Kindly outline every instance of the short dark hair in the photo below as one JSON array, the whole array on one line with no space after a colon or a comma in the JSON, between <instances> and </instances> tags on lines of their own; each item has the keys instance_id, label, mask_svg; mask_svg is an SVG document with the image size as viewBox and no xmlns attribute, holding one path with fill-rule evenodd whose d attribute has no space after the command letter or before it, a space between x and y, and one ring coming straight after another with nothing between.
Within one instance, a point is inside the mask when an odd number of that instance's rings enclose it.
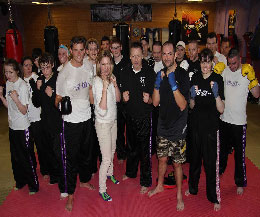
<instances>
[{"instance_id":1,"label":"short dark hair","mask_svg":"<svg viewBox=\"0 0 260 217\"><path fill-rule=\"evenodd\" d=\"M110 44L112 45L113 44L117 44L122 45L120 39L116 38L118 37L113 37Z\"/></svg>"},{"instance_id":2,"label":"short dark hair","mask_svg":"<svg viewBox=\"0 0 260 217\"><path fill-rule=\"evenodd\" d=\"M206 59L206 62L209 58L210 61L213 61L214 57L213 53L210 49L206 48L205 48L201 51L200 56L200 60L201 62L205 62Z\"/></svg>"},{"instance_id":3,"label":"short dark hair","mask_svg":"<svg viewBox=\"0 0 260 217\"><path fill-rule=\"evenodd\" d=\"M217 41L217 36L215 32L211 32L207 34L206 39L206 41L209 37L209 39L216 38L216 43Z\"/></svg>"},{"instance_id":4,"label":"short dark hair","mask_svg":"<svg viewBox=\"0 0 260 217\"><path fill-rule=\"evenodd\" d=\"M17 71L17 74L20 78L21 76L21 70L19 66L19 63L14 59L6 59L5 63L4 61L4 66L11 66L16 73Z\"/></svg>"},{"instance_id":5,"label":"short dark hair","mask_svg":"<svg viewBox=\"0 0 260 217\"><path fill-rule=\"evenodd\" d=\"M143 53L143 48L141 43L139 42L133 42L130 47L130 49L135 48L140 48L142 51Z\"/></svg>"},{"instance_id":6,"label":"short dark hair","mask_svg":"<svg viewBox=\"0 0 260 217\"><path fill-rule=\"evenodd\" d=\"M228 58L239 57L240 57L240 54L238 49L234 48L230 49L230 50L228 54Z\"/></svg>"},{"instance_id":7,"label":"short dark hair","mask_svg":"<svg viewBox=\"0 0 260 217\"><path fill-rule=\"evenodd\" d=\"M191 42L190 40L188 44L192 44L192 43L197 45L198 46L199 45L197 40L191 40Z\"/></svg>"},{"instance_id":8,"label":"short dark hair","mask_svg":"<svg viewBox=\"0 0 260 217\"><path fill-rule=\"evenodd\" d=\"M86 43L86 49L88 50L89 49L88 46L93 43L96 44L96 45L99 50L99 45L97 40L94 38L89 38Z\"/></svg>"},{"instance_id":9,"label":"short dark hair","mask_svg":"<svg viewBox=\"0 0 260 217\"><path fill-rule=\"evenodd\" d=\"M103 36L101 40L101 45L103 41L109 41L110 43L110 40L108 36Z\"/></svg>"},{"instance_id":10,"label":"short dark hair","mask_svg":"<svg viewBox=\"0 0 260 217\"><path fill-rule=\"evenodd\" d=\"M86 38L83 36L75 36L71 39L70 44L70 48L72 49L74 44L81 44L82 43L85 49L86 45Z\"/></svg>"},{"instance_id":11,"label":"short dark hair","mask_svg":"<svg viewBox=\"0 0 260 217\"><path fill-rule=\"evenodd\" d=\"M140 42L144 40L148 43L149 43L149 39L146 35L142 35L140 39Z\"/></svg>"},{"instance_id":12,"label":"short dark hair","mask_svg":"<svg viewBox=\"0 0 260 217\"><path fill-rule=\"evenodd\" d=\"M33 48L32 53L32 54L33 61L37 58L41 56L42 54L42 49L40 48Z\"/></svg>"},{"instance_id":13,"label":"short dark hair","mask_svg":"<svg viewBox=\"0 0 260 217\"><path fill-rule=\"evenodd\" d=\"M26 60L30 60L33 64L33 60L32 57L28 56L26 56L22 58L21 65L23 65Z\"/></svg>"},{"instance_id":14,"label":"short dark hair","mask_svg":"<svg viewBox=\"0 0 260 217\"><path fill-rule=\"evenodd\" d=\"M152 48L154 46L160 46L162 49L162 43L159 41L154 41L153 46L152 44Z\"/></svg>"},{"instance_id":15,"label":"short dark hair","mask_svg":"<svg viewBox=\"0 0 260 217\"><path fill-rule=\"evenodd\" d=\"M221 41L221 45L223 42L228 42L230 47L231 45L230 41L227 37L223 37Z\"/></svg>"},{"instance_id":16,"label":"short dark hair","mask_svg":"<svg viewBox=\"0 0 260 217\"><path fill-rule=\"evenodd\" d=\"M164 42L163 46L169 45L173 45L172 46L175 54L176 48L172 41L167 41L165 42Z\"/></svg>"},{"instance_id":17,"label":"short dark hair","mask_svg":"<svg viewBox=\"0 0 260 217\"><path fill-rule=\"evenodd\" d=\"M44 54L40 57L39 61L39 65L43 64L47 64L45 63L53 65L54 63L54 59L52 55L48 53L42 53Z\"/></svg>"}]
</instances>

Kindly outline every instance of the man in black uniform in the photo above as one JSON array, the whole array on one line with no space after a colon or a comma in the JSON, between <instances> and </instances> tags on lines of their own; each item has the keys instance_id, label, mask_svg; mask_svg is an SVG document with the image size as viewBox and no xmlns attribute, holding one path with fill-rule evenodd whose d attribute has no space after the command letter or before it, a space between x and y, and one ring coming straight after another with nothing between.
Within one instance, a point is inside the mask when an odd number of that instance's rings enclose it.
<instances>
[{"instance_id":1,"label":"man in black uniform","mask_svg":"<svg viewBox=\"0 0 260 217\"><path fill-rule=\"evenodd\" d=\"M121 164L126 158L125 130L126 120L125 111L122 102L118 102L117 105L117 134L116 149L118 162ZM123 69L130 63L129 59L126 59L121 53L122 49L122 45L120 40L114 37L111 41L111 45L110 49L112 54L113 54L114 66L113 73L116 77L117 82L119 83L121 74L124 73ZM120 84L117 85L120 87Z\"/></svg>"},{"instance_id":2,"label":"man in black uniform","mask_svg":"<svg viewBox=\"0 0 260 217\"><path fill-rule=\"evenodd\" d=\"M151 98L153 91L155 76L153 69L148 66L147 62L143 60L142 44L136 42L131 45L130 54L131 64L126 68L124 73L120 76L121 82L121 89L123 93L123 100L125 104L127 119L127 142L128 146L126 168L126 172L123 177L123 181L129 178L136 178L137 174L139 161L140 161L140 182L141 188L140 193L143 194L148 191L148 187L152 185L151 168L151 115L153 107L152 106L152 98Z\"/></svg>"}]
</instances>

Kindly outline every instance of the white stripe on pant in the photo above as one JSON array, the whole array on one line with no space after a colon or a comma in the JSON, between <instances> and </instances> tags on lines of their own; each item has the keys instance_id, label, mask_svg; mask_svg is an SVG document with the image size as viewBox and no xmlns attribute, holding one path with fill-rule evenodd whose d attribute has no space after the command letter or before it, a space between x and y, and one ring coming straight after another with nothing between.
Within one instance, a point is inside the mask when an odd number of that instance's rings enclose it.
<instances>
[{"instance_id":1,"label":"white stripe on pant","mask_svg":"<svg viewBox=\"0 0 260 217\"><path fill-rule=\"evenodd\" d=\"M112 176L113 174L113 161L116 147L117 129L117 122L116 120L110 123L100 123L96 120L95 124L97 136L99 141L100 148L102 156L102 162L100 166L99 173L99 192L101 193L106 192L106 184L107 176Z\"/></svg>"}]
</instances>

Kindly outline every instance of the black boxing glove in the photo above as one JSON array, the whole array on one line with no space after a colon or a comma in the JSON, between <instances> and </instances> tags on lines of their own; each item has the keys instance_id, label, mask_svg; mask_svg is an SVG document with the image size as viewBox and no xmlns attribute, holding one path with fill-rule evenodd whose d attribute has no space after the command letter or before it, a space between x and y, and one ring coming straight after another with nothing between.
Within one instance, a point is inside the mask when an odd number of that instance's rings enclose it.
<instances>
[{"instance_id":1,"label":"black boxing glove","mask_svg":"<svg viewBox=\"0 0 260 217\"><path fill-rule=\"evenodd\" d=\"M72 105L70 99L70 97L68 96L64 96L66 97L62 97L61 104L61 114L63 115L67 115L71 113L72 111Z\"/></svg>"}]
</instances>

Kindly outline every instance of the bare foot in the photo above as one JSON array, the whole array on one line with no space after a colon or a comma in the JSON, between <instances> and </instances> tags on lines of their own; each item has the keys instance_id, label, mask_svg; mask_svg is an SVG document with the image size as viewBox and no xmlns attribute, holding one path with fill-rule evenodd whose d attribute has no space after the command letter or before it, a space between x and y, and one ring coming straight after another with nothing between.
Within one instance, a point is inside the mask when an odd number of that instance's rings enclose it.
<instances>
[{"instance_id":1,"label":"bare foot","mask_svg":"<svg viewBox=\"0 0 260 217\"><path fill-rule=\"evenodd\" d=\"M189 196L190 194L189 190L188 188L185 192L185 196Z\"/></svg>"},{"instance_id":2,"label":"bare foot","mask_svg":"<svg viewBox=\"0 0 260 217\"><path fill-rule=\"evenodd\" d=\"M86 183L80 182L80 187L88 188L90 190L95 190L95 188L92 184L88 183Z\"/></svg>"},{"instance_id":3,"label":"bare foot","mask_svg":"<svg viewBox=\"0 0 260 217\"><path fill-rule=\"evenodd\" d=\"M158 186L157 184L156 188L155 188L152 190L148 192L148 196L151 197L155 195L164 191L164 187L162 186Z\"/></svg>"},{"instance_id":4,"label":"bare foot","mask_svg":"<svg viewBox=\"0 0 260 217\"><path fill-rule=\"evenodd\" d=\"M140 194L144 194L148 192L148 188L144 186L141 186L140 193Z\"/></svg>"},{"instance_id":5,"label":"bare foot","mask_svg":"<svg viewBox=\"0 0 260 217\"><path fill-rule=\"evenodd\" d=\"M118 164L123 164L124 160L123 159L119 159L121 160L118 160Z\"/></svg>"},{"instance_id":6,"label":"bare foot","mask_svg":"<svg viewBox=\"0 0 260 217\"><path fill-rule=\"evenodd\" d=\"M73 208L73 204L74 200L73 195L69 195L68 198L65 208L66 210L70 212L70 210L71 212Z\"/></svg>"},{"instance_id":7,"label":"bare foot","mask_svg":"<svg viewBox=\"0 0 260 217\"><path fill-rule=\"evenodd\" d=\"M176 207L177 211L183 211L184 209L184 203L182 199L182 198L178 199L177 200L177 206Z\"/></svg>"},{"instance_id":8,"label":"bare foot","mask_svg":"<svg viewBox=\"0 0 260 217\"><path fill-rule=\"evenodd\" d=\"M237 187L237 194L239 195L243 195L244 190L243 187Z\"/></svg>"},{"instance_id":9,"label":"bare foot","mask_svg":"<svg viewBox=\"0 0 260 217\"><path fill-rule=\"evenodd\" d=\"M221 209L221 205L217 203L215 203L214 206L214 211L219 211Z\"/></svg>"},{"instance_id":10,"label":"bare foot","mask_svg":"<svg viewBox=\"0 0 260 217\"><path fill-rule=\"evenodd\" d=\"M68 193L61 193L60 196L60 200L63 200L67 198L68 197Z\"/></svg>"},{"instance_id":11,"label":"bare foot","mask_svg":"<svg viewBox=\"0 0 260 217\"><path fill-rule=\"evenodd\" d=\"M129 180L129 177L125 175L123 175L122 180L123 181L127 180L128 178Z\"/></svg>"},{"instance_id":12,"label":"bare foot","mask_svg":"<svg viewBox=\"0 0 260 217\"><path fill-rule=\"evenodd\" d=\"M48 180L50 178L49 175L44 175L43 178L44 180Z\"/></svg>"}]
</instances>

